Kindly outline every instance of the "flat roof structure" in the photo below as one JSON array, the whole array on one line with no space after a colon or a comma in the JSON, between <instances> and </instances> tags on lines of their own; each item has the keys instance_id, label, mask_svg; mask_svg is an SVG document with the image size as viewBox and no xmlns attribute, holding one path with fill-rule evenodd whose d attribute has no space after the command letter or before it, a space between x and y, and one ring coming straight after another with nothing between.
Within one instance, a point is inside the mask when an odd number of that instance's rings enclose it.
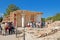
<instances>
[{"instance_id":1,"label":"flat roof structure","mask_svg":"<svg viewBox=\"0 0 60 40\"><path fill-rule=\"evenodd\" d=\"M13 22L13 23L15 26L26 26L28 22L37 22L39 20L41 22L41 18L43 13L42 12L31 12L31 11L27 11L27 10L17 10L13 12L10 12L10 15L8 17L5 17L3 19L4 22ZM38 19L38 17L40 18ZM8 21L7 19L9 19ZM6 21L7 20L7 21Z\"/></svg>"}]
</instances>

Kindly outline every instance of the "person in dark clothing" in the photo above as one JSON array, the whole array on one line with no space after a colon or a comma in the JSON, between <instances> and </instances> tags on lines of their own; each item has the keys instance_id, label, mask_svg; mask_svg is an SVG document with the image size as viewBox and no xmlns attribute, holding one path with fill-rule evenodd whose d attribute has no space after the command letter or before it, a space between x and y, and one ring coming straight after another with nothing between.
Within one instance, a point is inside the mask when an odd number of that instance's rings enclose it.
<instances>
[{"instance_id":1,"label":"person in dark clothing","mask_svg":"<svg viewBox=\"0 0 60 40\"><path fill-rule=\"evenodd\" d=\"M9 34L11 34L11 30L12 31L10 26L9 29Z\"/></svg>"},{"instance_id":2,"label":"person in dark clothing","mask_svg":"<svg viewBox=\"0 0 60 40\"><path fill-rule=\"evenodd\" d=\"M0 23L0 29L2 32L2 28Z\"/></svg>"},{"instance_id":3,"label":"person in dark clothing","mask_svg":"<svg viewBox=\"0 0 60 40\"><path fill-rule=\"evenodd\" d=\"M10 35L12 30L11 28L11 24L12 26L11 22L8 22L9 26L8 25L9 33Z\"/></svg>"},{"instance_id":4,"label":"person in dark clothing","mask_svg":"<svg viewBox=\"0 0 60 40\"><path fill-rule=\"evenodd\" d=\"M9 22L9 34L12 34L13 33L15 28L13 26L12 22Z\"/></svg>"},{"instance_id":5,"label":"person in dark clothing","mask_svg":"<svg viewBox=\"0 0 60 40\"><path fill-rule=\"evenodd\" d=\"M11 30L11 32L14 33L16 32L14 31L15 29L12 25Z\"/></svg>"}]
</instances>

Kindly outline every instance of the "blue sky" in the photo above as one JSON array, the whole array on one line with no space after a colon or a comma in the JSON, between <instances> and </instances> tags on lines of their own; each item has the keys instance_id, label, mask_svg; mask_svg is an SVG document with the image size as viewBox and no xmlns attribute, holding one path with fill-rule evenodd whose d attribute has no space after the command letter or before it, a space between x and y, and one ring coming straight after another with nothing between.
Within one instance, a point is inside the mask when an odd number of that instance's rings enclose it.
<instances>
[{"instance_id":1,"label":"blue sky","mask_svg":"<svg viewBox=\"0 0 60 40\"><path fill-rule=\"evenodd\" d=\"M39 12L43 12L42 18L43 17L45 17L46 19L46 17L55 15L55 14L60 12L60 0L0 0L0 16L2 16L4 12L5 12L7 7L8 7L9 4L14 4L19 7L22 9L20 10L26 10Z\"/></svg>"}]
</instances>

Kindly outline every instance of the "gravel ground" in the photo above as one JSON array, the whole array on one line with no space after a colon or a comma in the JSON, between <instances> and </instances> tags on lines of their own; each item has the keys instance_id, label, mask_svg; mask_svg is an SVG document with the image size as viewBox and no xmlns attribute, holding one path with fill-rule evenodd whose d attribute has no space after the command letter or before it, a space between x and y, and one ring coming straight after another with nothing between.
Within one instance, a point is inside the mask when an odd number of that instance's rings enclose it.
<instances>
[{"instance_id":1,"label":"gravel ground","mask_svg":"<svg viewBox=\"0 0 60 40\"><path fill-rule=\"evenodd\" d=\"M27 32L27 30L29 30L30 29L32 31L29 27L29 29L26 28L25 33L25 40L60 40L60 31L59 31L54 34L43 37L37 38L37 36L36 38L32 32L32 34ZM23 37L24 36L19 36L20 34L18 35L19 37L17 39L15 34L14 34L12 35L5 35L7 36L0 35L0 40L24 40ZM20 29L22 28L19 29L22 30L24 28ZM37 29L32 29L35 30ZM21 35L22 35L23 34L21 34Z\"/></svg>"}]
</instances>

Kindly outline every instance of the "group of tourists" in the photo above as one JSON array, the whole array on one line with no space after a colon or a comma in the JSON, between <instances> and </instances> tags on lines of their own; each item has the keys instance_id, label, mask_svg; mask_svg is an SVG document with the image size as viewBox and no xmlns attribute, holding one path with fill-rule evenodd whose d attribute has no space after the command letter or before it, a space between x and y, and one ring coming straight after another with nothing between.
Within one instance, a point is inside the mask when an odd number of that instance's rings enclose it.
<instances>
[{"instance_id":1,"label":"group of tourists","mask_svg":"<svg viewBox=\"0 0 60 40\"><path fill-rule=\"evenodd\" d=\"M15 29L12 23L13 22L3 22L0 24L0 28L3 35L6 35L7 33L10 34L15 33L14 29Z\"/></svg>"},{"instance_id":2,"label":"group of tourists","mask_svg":"<svg viewBox=\"0 0 60 40\"><path fill-rule=\"evenodd\" d=\"M36 28L34 27L41 28L41 23L39 22L31 22L27 24L27 27L31 27Z\"/></svg>"}]
</instances>

